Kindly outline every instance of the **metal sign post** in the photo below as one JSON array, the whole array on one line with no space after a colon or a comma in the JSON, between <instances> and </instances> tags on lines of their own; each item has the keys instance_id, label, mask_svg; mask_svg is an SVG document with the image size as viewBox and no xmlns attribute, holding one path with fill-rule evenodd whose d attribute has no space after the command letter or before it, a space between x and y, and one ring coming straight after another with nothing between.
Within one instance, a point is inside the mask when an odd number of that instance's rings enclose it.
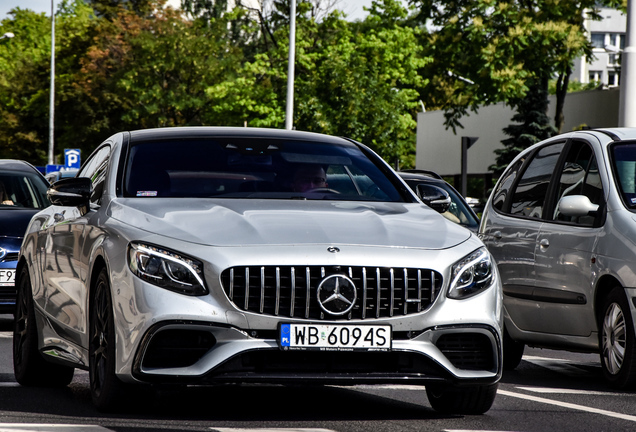
<instances>
[{"instance_id":1,"label":"metal sign post","mask_svg":"<svg viewBox=\"0 0 636 432\"><path fill-rule=\"evenodd\" d=\"M478 139L478 137L467 137L463 136L461 139L461 193L464 198L468 197L467 196L467 151Z\"/></svg>"}]
</instances>

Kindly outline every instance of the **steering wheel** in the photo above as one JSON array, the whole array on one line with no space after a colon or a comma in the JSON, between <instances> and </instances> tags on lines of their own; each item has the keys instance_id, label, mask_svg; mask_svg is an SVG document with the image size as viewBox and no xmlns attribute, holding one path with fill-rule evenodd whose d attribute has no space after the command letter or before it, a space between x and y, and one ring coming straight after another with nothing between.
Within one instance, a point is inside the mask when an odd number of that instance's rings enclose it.
<instances>
[{"instance_id":1,"label":"steering wheel","mask_svg":"<svg viewBox=\"0 0 636 432\"><path fill-rule=\"evenodd\" d=\"M325 193L340 194L340 192L334 189L326 187L319 187L317 188L312 189L305 191L308 193Z\"/></svg>"}]
</instances>

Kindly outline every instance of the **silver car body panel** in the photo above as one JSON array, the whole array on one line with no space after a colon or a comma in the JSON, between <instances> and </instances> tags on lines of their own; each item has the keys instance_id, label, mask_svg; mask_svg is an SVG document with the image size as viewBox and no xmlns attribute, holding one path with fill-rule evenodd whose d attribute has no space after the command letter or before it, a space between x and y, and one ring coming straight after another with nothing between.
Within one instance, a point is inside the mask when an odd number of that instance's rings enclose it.
<instances>
[{"instance_id":1,"label":"silver car body panel","mask_svg":"<svg viewBox=\"0 0 636 432\"><path fill-rule=\"evenodd\" d=\"M38 214L30 224L21 254L29 268L40 338L39 347L43 353L79 367L88 367L89 307L91 283L101 262L106 266L111 284L116 333L116 374L122 381L135 382L135 360L144 356L145 339L159 326L159 332L171 329L196 329L211 333L217 344L192 366L163 368L138 366L138 371L146 376L201 377L233 357L247 352L280 350L277 340L270 336L281 322L303 322L307 320L266 315L240 310L228 298L221 285L221 271L233 266L357 266L431 269L441 273L444 283L434 303L420 313L379 319L349 320L347 324L389 324L395 332L412 332L414 337L394 340L392 350L419 354L431 360L456 379L496 382L501 374L501 334L503 314L499 277L496 268L489 288L469 298L457 300L446 297L451 279L450 266L484 245L472 232L447 220L421 203L372 202L189 198L123 198L117 194L117 172L121 149L121 136L108 141L112 146L111 161L100 205L86 209L52 206ZM134 275L128 264L128 246L132 241L160 246L202 260L208 295L188 296L153 285ZM457 369L435 344L442 335L467 331L482 334L490 341L495 362L491 370ZM329 252L329 247L338 249L338 253Z\"/></svg>"},{"instance_id":2,"label":"silver car body panel","mask_svg":"<svg viewBox=\"0 0 636 432\"><path fill-rule=\"evenodd\" d=\"M598 163L598 174L602 183L605 206L605 220L601 227L574 226L545 221L514 217L501 213L492 207L492 195L487 204L481 220L480 236L498 263L504 289L504 320L507 330L514 339L529 345L594 352L599 350L597 314L599 289L607 291L616 286L623 286L629 299L636 298L636 236L628 234L636 232L636 215L623 204L611 168L608 146L614 142L610 135L616 134L626 141L636 140L634 129L611 129L609 134L598 131L572 132L541 142L538 146L569 139L586 141L591 145ZM559 293L569 299L571 303L553 299ZM553 298L548 300L540 298L543 289ZM636 316L635 302L629 301L632 316ZM532 291L533 299L516 294L522 291L526 293ZM520 154L510 165L527 155L529 149ZM532 288L519 290L519 283ZM530 277L524 267L533 269ZM576 303L576 296L583 300ZM516 265L520 259L524 265Z\"/></svg>"}]
</instances>

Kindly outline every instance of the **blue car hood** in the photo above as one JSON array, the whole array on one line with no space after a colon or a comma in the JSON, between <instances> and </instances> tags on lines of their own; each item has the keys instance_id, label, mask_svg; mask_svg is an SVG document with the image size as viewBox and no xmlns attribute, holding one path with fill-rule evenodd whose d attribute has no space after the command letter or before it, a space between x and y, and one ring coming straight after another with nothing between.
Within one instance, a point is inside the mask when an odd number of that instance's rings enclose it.
<instances>
[{"instance_id":1,"label":"blue car hood","mask_svg":"<svg viewBox=\"0 0 636 432\"><path fill-rule=\"evenodd\" d=\"M34 209L30 209L11 207L2 207L0 210L0 236L23 238L27 227L33 215L34 215L40 210Z\"/></svg>"}]
</instances>

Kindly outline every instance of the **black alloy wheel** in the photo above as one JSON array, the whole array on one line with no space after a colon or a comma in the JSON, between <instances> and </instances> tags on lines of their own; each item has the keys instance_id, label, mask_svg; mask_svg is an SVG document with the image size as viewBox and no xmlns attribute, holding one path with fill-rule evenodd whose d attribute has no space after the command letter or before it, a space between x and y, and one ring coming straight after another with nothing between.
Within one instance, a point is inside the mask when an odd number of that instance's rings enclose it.
<instances>
[{"instance_id":1,"label":"black alloy wheel","mask_svg":"<svg viewBox=\"0 0 636 432\"><path fill-rule=\"evenodd\" d=\"M13 333L13 356L14 374L17 382L24 386L61 387L68 385L73 380L74 368L47 362L39 351L31 282L27 266L24 266L19 273L15 315Z\"/></svg>"},{"instance_id":2,"label":"black alloy wheel","mask_svg":"<svg viewBox=\"0 0 636 432\"><path fill-rule=\"evenodd\" d=\"M115 330L110 285L107 270L102 269L92 290L90 313L89 346L89 374L91 395L94 404L100 411L108 411L118 407L124 393L124 385L115 375L116 352L115 341Z\"/></svg>"}]
</instances>

